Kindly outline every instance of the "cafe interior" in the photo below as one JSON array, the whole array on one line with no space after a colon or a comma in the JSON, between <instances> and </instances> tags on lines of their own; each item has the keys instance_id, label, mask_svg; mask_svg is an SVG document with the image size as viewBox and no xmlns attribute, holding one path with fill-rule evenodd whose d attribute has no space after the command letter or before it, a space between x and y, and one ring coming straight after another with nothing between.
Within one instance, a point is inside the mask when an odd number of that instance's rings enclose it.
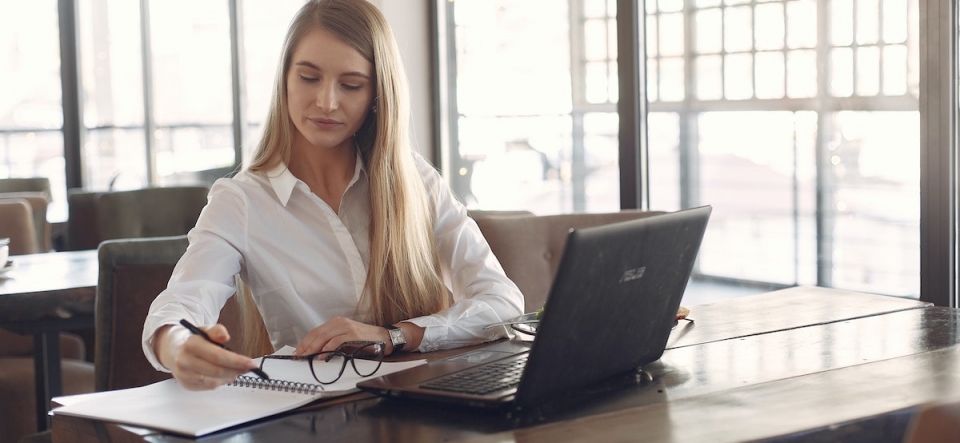
<instances>
[{"instance_id":1,"label":"cafe interior","mask_svg":"<svg viewBox=\"0 0 960 443\"><path fill-rule=\"evenodd\" d=\"M330 403L213 436L212 440L367 440L576 441L960 441L960 308L958 304L957 118L958 22L955 3L945 0L373 0L392 26L410 84L412 146L436 167L477 224L506 272L524 293L527 313L545 305L569 230L711 205L713 212L681 303L691 320L676 324L651 379L523 420L417 404L410 410L371 396ZM170 377L153 369L140 352L140 333L149 303L164 288L214 183L241 170L259 141L286 28L304 0L33 0L0 3L0 366L0 441L181 441L178 437L96 420L68 420L51 413L51 398L146 385ZM220 314L233 336L231 346L254 358L274 351L264 338L251 335L239 316L246 299L238 292ZM298 428L301 419L310 421L310 431L277 431Z\"/></svg>"}]
</instances>

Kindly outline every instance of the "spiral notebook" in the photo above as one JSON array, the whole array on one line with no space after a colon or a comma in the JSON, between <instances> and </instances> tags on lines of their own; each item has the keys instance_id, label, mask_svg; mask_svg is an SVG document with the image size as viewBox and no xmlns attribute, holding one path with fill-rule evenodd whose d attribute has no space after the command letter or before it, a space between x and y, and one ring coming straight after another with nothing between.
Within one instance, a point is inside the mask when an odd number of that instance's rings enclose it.
<instances>
[{"instance_id":1,"label":"spiral notebook","mask_svg":"<svg viewBox=\"0 0 960 443\"><path fill-rule=\"evenodd\" d=\"M173 378L145 386L128 389L53 398L54 402L64 406L54 409L52 413L109 421L161 430L183 435L196 437L294 409L320 399L342 396L358 391L355 384L370 377L361 377L348 366L341 377L335 384L321 385L314 380L306 361L268 360L264 368L272 380L263 380L250 373L239 377L234 383L206 391L190 391L184 388ZM384 362L374 377L425 364L425 359L406 362ZM327 367L314 366L319 371L339 371L339 367ZM290 354L294 349L286 346L276 354Z\"/></svg>"}]
</instances>

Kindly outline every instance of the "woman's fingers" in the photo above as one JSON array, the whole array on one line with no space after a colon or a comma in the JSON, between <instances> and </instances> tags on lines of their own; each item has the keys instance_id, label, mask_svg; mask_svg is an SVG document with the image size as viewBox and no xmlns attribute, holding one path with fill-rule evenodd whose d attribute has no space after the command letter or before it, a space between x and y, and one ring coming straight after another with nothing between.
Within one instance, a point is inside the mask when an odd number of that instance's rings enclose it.
<instances>
[{"instance_id":1,"label":"woman's fingers","mask_svg":"<svg viewBox=\"0 0 960 443\"><path fill-rule=\"evenodd\" d=\"M341 317L337 317L314 329L298 344L295 355L305 355L325 351L336 350L343 342L356 340L383 341L388 334L385 329Z\"/></svg>"},{"instance_id":2,"label":"woman's fingers","mask_svg":"<svg viewBox=\"0 0 960 443\"><path fill-rule=\"evenodd\" d=\"M194 336L186 340L176 360L175 368L171 368L177 379L181 381L186 388L194 390L212 389L235 380L240 375L247 372L256 367L253 360L208 342L199 336ZM211 327L211 339L217 333ZM223 329L224 335L227 330Z\"/></svg>"},{"instance_id":3,"label":"woman's fingers","mask_svg":"<svg viewBox=\"0 0 960 443\"><path fill-rule=\"evenodd\" d=\"M230 338L229 333L224 325L220 324L216 324L205 331L210 338L217 343L221 344L226 345Z\"/></svg>"},{"instance_id":4,"label":"woman's fingers","mask_svg":"<svg viewBox=\"0 0 960 443\"><path fill-rule=\"evenodd\" d=\"M336 319L334 319L312 330L308 334L298 345L294 353L296 355L306 355L322 351L330 340L341 333L341 328Z\"/></svg>"}]
</instances>

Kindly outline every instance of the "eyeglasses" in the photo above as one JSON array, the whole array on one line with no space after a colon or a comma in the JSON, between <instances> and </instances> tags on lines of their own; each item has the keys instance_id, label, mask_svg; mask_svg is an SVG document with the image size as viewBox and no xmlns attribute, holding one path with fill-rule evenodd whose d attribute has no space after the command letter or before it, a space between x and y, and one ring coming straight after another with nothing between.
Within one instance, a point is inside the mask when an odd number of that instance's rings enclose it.
<instances>
[{"instance_id":1,"label":"eyeglasses","mask_svg":"<svg viewBox=\"0 0 960 443\"><path fill-rule=\"evenodd\" d=\"M303 356L285 355L265 355L261 361L259 369L264 370L264 364L268 359L283 360L307 360L313 377L321 384L331 384L340 379L344 372L348 361L359 376L366 377L375 374L380 367L384 357L385 343L370 341L348 341L340 345L336 350L320 352Z\"/></svg>"}]
</instances>

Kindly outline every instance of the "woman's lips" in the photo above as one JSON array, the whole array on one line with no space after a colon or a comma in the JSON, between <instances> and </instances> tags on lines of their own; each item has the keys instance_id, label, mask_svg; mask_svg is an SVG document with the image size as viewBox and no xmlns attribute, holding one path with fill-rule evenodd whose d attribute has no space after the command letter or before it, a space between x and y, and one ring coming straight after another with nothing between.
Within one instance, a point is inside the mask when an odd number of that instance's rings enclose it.
<instances>
[{"instance_id":1,"label":"woman's lips","mask_svg":"<svg viewBox=\"0 0 960 443\"><path fill-rule=\"evenodd\" d=\"M321 129L332 129L342 124L341 122L335 120L323 118L310 118L309 121L315 126Z\"/></svg>"}]
</instances>

